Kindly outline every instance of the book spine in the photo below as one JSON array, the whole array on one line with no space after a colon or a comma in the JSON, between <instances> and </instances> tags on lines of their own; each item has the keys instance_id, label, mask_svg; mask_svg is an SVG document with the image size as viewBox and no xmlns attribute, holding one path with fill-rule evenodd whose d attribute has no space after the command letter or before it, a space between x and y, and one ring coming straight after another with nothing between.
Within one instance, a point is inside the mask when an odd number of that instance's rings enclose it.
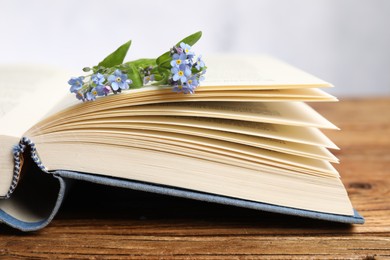
<instances>
[{"instance_id":1,"label":"book spine","mask_svg":"<svg viewBox=\"0 0 390 260\"><path fill-rule=\"evenodd\" d=\"M13 147L13 153L14 165L12 182L10 187L7 193L3 198L6 199L10 198L10 197L16 188L20 178L21 169L23 165L23 155L27 148L28 149L30 150L30 155L33 160L36 164L42 171L47 173L48 172L47 168L43 165L37 154L35 145L29 138L25 137L23 137L18 144Z\"/></svg>"}]
</instances>

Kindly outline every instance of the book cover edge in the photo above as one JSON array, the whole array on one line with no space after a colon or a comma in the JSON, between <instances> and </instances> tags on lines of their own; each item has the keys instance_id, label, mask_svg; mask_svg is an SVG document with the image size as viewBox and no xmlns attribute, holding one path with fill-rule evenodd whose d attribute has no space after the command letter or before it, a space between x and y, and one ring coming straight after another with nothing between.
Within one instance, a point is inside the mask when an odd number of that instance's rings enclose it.
<instances>
[{"instance_id":1,"label":"book cover edge","mask_svg":"<svg viewBox=\"0 0 390 260\"><path fill-rule=\"evenodd\" d=\"M335 222L354 224L364 224L364 219L354 208L354 216L342 215L307 210L287 207L265 203L251 201L214 194L168 186L137 181L106 176L63 170L59 170L52 173L65 178L87 181L99 184L107 185L135 190L185 198L221 204L253 209L263 211L296 216L318 219Z\"/></svg>"}]
</instances>

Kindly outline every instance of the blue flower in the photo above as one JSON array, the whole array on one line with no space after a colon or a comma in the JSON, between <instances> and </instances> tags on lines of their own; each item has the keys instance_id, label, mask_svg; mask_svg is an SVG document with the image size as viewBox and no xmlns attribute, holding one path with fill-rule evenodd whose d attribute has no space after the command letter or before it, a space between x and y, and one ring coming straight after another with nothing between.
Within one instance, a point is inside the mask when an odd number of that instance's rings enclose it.
<instances>
[{"instance_id":1,"label":"blue flower","mask_svg":"<svg viewBox=\"0 0 390 260\"><path fill-rule=\"evenodd\" d=\"M183 51L182 48L175 46L174 46L171 51L172 54L176 53L180 54L184 52Z\"/></svg>"},{"instance_id":2,"label":"blue flower","mask_svg":"<svg viewBox=\"0 0 390 260\"><path fill-rule=\"evenodd\" d=\"M111 84L113 91L124 90L129 89L129 84L131 84L133 82L129 79L127 79L127 75L122 73L118 68L117 70L115 70L114 74L109 76L108 79L108 80Z\"/></svg>"},{"instance_id":3,"label":"blue flower","mask_svg":"<svg viewBox=\"0 0 390 260\"><path fill-rule=\"evenodd\" d=\"M148 75L143 78L143 84L145 85L151 81L154 81L155 79L155 75L153 74L149 75Z\"/></svg>"},{"instance_id":4,"label":"blue flower","mask_svg":"<svg viewBox=\"0 0 390 260\"><path fill-rule=\"evenodd\" d=\"M91 78L92 82L98 86L103 85L103 84L105 80L104 74L103 76L101 73L98 73L91 76Z\"/></svg>"},{"instance_id":5,"label":"blue flower","mask_svg":"<svg viewBox=\"0 0 390 260\"><path fill-rule=\"evenodd\" d=\"M189 88L189 89L193 90L199 86L199 82L197 78L195 77L197 76L193 76L187 80L187 84Z\"/></svg>"},{"instance_id":6,"label":"blue flower","mask_svg":"<svg viewBox=\"0 0 390 260\"><path fill-rule=\"evenodd\" d=\"M200 55L197 59L196 64L195 62L195 66L199 72L201 69L201 68L205 67L205 64L203 60L202 61L202 56Z\"/></svg>"},{"instance_id":7,"label":"blue flower","mask_svg":"<svg viewBox=\"0 0 390 260\"><path fill-rule=\"evenodd\" d=\"M179 93L183 92L183 84L176 84L174 85L173 86L172 91L175 92Z\"/></svg>"},{"instance_id":8,"label":"blue flower","mask_svg":"<svg viewBox=\"0 0 390 260\"><path fill-rule=\"evenodd\" d=\"M110 86L99 85L95 87L97 92L97 95L100 96L104 96L108 95L108 94L111 90Z\"/></svg>"},{"instance_id":9,"label":"blue flower","mask_svg":"<svg viewBox=\"0 0 390 260\"><path fill-rule=\"evenodd\" d=\"M174 84L176 85L173 85L172 91L175 92L180 93L182 90L182 85Z\"/></svg>"},{"instance_id":10,"label":"blue flower","mask_svg":"<svg viewBox=\"0 0 390 260\"><path fill-rule=\"evenodd\" d=\"M199 81L203 81L205 79L204 74L206 74L207 70L203 70L203 71L199 73Z\"/></svg>"},{"instance_id":11,"label":"blue flower","mask_svg":"<svg viewBox=\"0 0 390 260\"><path fill-rule=\"evenodd\" d=\"M194 93L193 89L191 89L191 88L188 84L184 83L182 84L177 84L173 85L172 91L178 93L183 93L185 94L192 93L190 94Z\"/></svg>"},{"instance_id":12,"label":"blue flower","mask_svg":"<svg viewBox=\"0 0 390 260\"><path fill-rule=\"evenodd\" d=\"M96 89L97 88L92 88L91 91L86 93L86 100L91 101L95 100L97 95L98 95L98 93Z\"/></svg>"},{"instance_id":13,"label":"blue flower","mask_svg":"<svg viewBox=\"0 0 390 260\"><path fill-rule=\"evenodd\" d=\"M170 64L171 64L172 67L178 67L182 64L186 64L188 63L186 59L187 59L187 55L183 53L182 52L179 56L179 54L175 54L172 56L172 60Z\"/></svg>"},{"instance_id":14,"label":"blue flower","mask_svg":"<svg viewBox=\"0 0 390 260\"><path fill-rule=\"evenodd\" d=\"M69 85L71 85L70 91L71 93L75 93L79 91L82 88L83 84L84 77L82 76L78 77L72 77L68 82Z\"/></svg>"},{"instance_id":15,"label":"blue flower","mask_svg":"<svg viewBox=\"0 0 390 260\"><path fill-rule=\"evenodd\" d=\"M172 75L173 73L173 78L171 78L175 81L181 80L182 83L186 82L188 77L191 75L191 71L189 67L187 65L183 64L182 64L178 67L174 67L171 69Z\"/></svg>"},{"instance_id":16,"label":"blue flower","mask_svg":"<svg viewBox=\"0 0 390 260\"><path fill-rule=\"evenodd\" d=\"M195 53L191 51L191 46L187 44L186 44L183 42L180 43L180 48L182 49L185 54L191 57L195 55Z\"/></svg>"},{"instance_id":17,"label":"blue flower","mask_svg":"<svg viewBox=\"0 0 390 260\"><path fill-rule=\"evenodd\" d=\"M76 93L75 91L76 97L79 101L80 100L84 101L85 99L82 93L78 91Z\"/></svg>"}]
</instances>

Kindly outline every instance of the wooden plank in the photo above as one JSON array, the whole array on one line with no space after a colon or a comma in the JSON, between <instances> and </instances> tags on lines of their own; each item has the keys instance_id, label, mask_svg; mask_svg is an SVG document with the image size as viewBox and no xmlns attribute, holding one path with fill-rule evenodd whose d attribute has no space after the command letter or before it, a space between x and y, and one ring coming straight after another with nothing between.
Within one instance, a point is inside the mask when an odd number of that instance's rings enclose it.
<instances>
[{"instance_id":1,"label":"wooden plank","mask_svg":"<svg viewBox=\"0 0 390 260\"><path fill-rule=\"evenodd\" d=\"M310 103L314 108L340 127L343 131L325 131L342 149L334 152L341 160L341 164L336 166L340 172L353 204L366 220L364 225L346 225L268 213L214 204L116 189L91 184L77 183L61 212L51 225L41 231L27 234L15 231L5 226L0 226L0 256L5 259L16 258L54 258L83 259L87 258L130 259L159 258L224 259L228 258L245 259L261 258L266 259L300 259L304 258L325 259L333 258L352 259L370 259L390 257L390 98L360 100L352 99L330 104L320 103Z\"/></svg>"}]
</instances>

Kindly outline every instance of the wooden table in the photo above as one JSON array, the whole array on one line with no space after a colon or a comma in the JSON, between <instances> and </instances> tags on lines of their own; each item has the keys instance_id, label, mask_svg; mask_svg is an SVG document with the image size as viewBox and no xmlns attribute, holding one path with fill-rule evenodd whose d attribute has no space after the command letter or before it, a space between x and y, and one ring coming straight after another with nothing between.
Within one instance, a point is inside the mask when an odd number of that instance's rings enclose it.
<instances>
[{"instance_id":1,"label":"wooden table","mask_svg":"<svg viewBox=\"0 0 390 260\"><path fill-rule=\"evenodd\" d=\"M390 98L383 99L345 100L338 103L320 103L312 104L316 109L340 127L343 131L328 131L327 134L343 149L335 153L341 160L341 164L337 166L354 206L366 218L366 224L353 226L262 212L208 203L117 189L78 182L57 218L46 229L33 233L22 233L0 225L0 256L6 259L14 258L52 258L56 257L73 259L86 258L155 258L228 259L263 258L267 259L318 258L323 259L334 258L373 259L377 257L390 257Z\"/></svg>"}]
</instances>

